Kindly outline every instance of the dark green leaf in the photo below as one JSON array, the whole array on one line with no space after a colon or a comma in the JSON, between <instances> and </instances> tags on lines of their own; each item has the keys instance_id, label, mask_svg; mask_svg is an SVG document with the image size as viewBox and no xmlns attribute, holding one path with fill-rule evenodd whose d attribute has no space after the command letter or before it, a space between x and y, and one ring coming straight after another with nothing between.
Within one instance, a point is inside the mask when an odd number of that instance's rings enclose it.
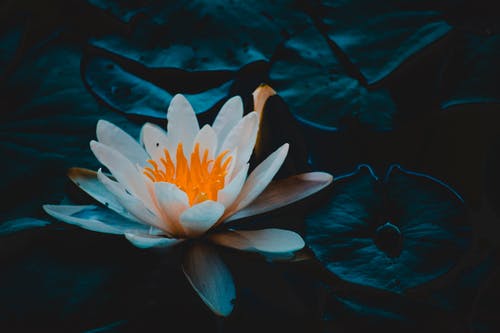
<instances>
[{"instance_id":1,"label":"dark green leaf","mask_svg":"<svg viewBox=\"0 0 500 333\"><path fill-rule=\"evenodd\" d=\"M332 195L327 204L307 218L307 242L318 258L332 273L350 282L396 292L403 292L439 277L450 270L463 255L468 246L471 235L466 222L463 202L457 194L442 182L428 176L404 170L397 166L391 167L384 181L378 180L369 167L363 166L352 174L339 178L334 182Z\"/></svg>"},{"instance_id":2,"label":"dark green leaf","mask_svg":"<svg viewBox=\"0 0 500 333\"><path fill-rule=\"evenodd\" d=\"M444 20L440 13L426 8L419 8L418 3L407 6L391 1L382 1L358 0L350 1L332 0L322 2L319 14L324 25L328 36L349 58L348 62L358 68L361 74L368 84L375 84L389 76L396 70L406 63L415 58L417 54L428 50L432 47L439 47L452 28Z\"/></svg>"},{"instance_id":3,"label":"dark green leaf","mask_svg":"<svg viewBox=\"0 0 500 333\"><path fill-rule=\"evenodd\" d=\"M291 111L299 120L316 127L332 130L336 130L350 124L353 120L371 129L380 130L392 129L395 106L386 90L369 91L354 78L349 76L321 34L315 29L311 28L292 38L284 44L284 48L277 54L276 59L271 68L270 75L273 86L289 105Z\"/></svg>"},{"instance_id":4,"label":"dark green leaf","mask_svg":"<svg viewBox=\"0 0 500 333\"><path fill-rule=\"evenodd\" d=\"M294 1L282 0L283 1L254 3L219 1L192 1L165 5L164 1L151 1L148 6L141 7L131 1L120 4L116 2L106 2L106 7L126 20L140 11L148 17L134 25L132 36L112 35L92 40L93 45L142 63L151 67L174 67L186 70L237 70L247 64L261 60L269 60L278 44L289 34L303 26L307 21L306 15L295 8ZM103 0L96 3L103 8Z\"/></svg>"},{"instance_id":5,"label":"dark green leaf","mask_svg":"<svg viewBox=\"0 0 500 333\"><path fill-rule=\"evenodd\" d=\"M500 90L498 87L498 79L500 76L500 35L480 36L467 34L464 38L462 47L456 47L455 52L450 59L443 76L443 90L444 95L441 106L444 110L455 106L466 105L473 105L483 103L491 103L500 104Z\"/></svg>"}]
</instances>

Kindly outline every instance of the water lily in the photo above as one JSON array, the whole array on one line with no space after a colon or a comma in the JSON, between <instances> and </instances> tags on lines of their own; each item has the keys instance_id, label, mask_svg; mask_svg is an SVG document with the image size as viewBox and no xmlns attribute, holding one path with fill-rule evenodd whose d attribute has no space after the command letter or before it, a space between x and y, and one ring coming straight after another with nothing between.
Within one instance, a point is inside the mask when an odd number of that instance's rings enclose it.
<instances>
[{"instance_id":1,"label":"water lily","mask_svg":"<svg viewBox=\"0 0 500 333\"><path fill-rule=\"evenodd\" d=\"M329 174L317 172L298 175L270 183L287 156L289 145L285 143L269 156L248 175L249 164L259 129L259 110L243 115L243 106L240 96L233 97L224 104L213 123L200 128L194 111L187 99L179 94L173 97L167 112L168 127L166 132L158 126L147 123L143 126L139 142L110 122L100 120L97 125L97 141L90 141L90 147L95 156L111 172L112 178L100 169L96 173L85 169L71 169L69 175L81 188L110 209L95 206L45 205L44 210L54 218L94 231L124 235L131 243L140 248L169 247L188 239L201 239L227 247L273 255L290 253L302 249L305 241L297 234L288 230L272 228L257 230L238 230L225 227L225 223L268 212L304 198L326 187L333 180ZM235 290L231 275L213 247L207 246L205 242L195 242L187 252L183 266L184 274L205 303L217 314L224 316L231 314ZM270 96L261 92L270 88L262 85L254 94L254 103L260 110L264 103L261 99Z\"/></svg>"}]
</instances>

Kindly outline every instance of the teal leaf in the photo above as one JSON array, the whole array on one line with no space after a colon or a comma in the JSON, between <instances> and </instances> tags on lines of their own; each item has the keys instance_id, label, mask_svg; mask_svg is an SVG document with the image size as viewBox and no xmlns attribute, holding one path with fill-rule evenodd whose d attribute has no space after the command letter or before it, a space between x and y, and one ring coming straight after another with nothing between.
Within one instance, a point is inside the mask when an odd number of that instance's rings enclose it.
<instances>
[{"instance_id":1,"label":"teal leaf","mask_svg":"<svg viewBox=\"0 0 500 333\"><path fill-rule=\"evenodd\" d=\"M440 277L454 267L468 248L471 238L470 229L466 218L464 205L460 196L445 184L429 176L405 170L398 166L391 166L384 180L378 179L369 166L361 166L353 173L340 177L334 181L331 197L326 205L308 216L306 220L306 241L317 257L333 274L349 282L395 292L404 292Z\"/></svg>"}]
</instances>

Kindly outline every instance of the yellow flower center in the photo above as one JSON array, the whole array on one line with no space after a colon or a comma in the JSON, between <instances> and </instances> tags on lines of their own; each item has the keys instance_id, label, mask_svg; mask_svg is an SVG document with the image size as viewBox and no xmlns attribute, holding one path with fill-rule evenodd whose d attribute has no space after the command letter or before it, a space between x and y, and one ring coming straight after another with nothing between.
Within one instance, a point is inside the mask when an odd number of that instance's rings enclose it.
<instances>
[{"instance_id":1,"label":"yellow flower center","mask_svg":"<svg viewBox=\"0 0 500 333\"><path fill-rule=\"evenodd\" d=\"M225 180L232 157L230 156L226 158L228 151L223 151L213 160L208 160L208 150L204 149L203 156L200 155L200 150L199 143L196 144L194 150L191 155L189 164L184 152L182 142L177 145L176 160L176 164L174 164L168 150L164 148L164 157L160 159L159 163L151 159L147 161L153 167L145 167L143 173L154 182L168 182L176 185L188 195L190 206L208 200L217 201L218 191L224 187Z\"/></svg>"}]
</instances>

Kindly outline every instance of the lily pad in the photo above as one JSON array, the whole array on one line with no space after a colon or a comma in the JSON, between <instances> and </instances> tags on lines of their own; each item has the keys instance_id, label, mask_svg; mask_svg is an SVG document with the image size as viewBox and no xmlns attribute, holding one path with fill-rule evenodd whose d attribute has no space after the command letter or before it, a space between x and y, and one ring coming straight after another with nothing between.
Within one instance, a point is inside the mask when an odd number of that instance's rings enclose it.
<instances>
[{"instance_id":1,"label":"lily pad","mask_svg":"<svg viewBox=\"0 0 500 333\"><path fill-rule=\"evenodd\" d=\"M404 296L395 294L379 294L375 296L368 293L350 295L346 293L337 294L330 292L327 297L323 319L327 328L338 329L342 332L360 332L364 331L385 332L462 332L461 328L464 326L464 322L456 318L451 314L434 305L416 301Z\"/></svg>"},{"instance_id":2,"label":"lily pad","mask_svg":"<svg viewBox=\"0 0 500 333\"><path fill-rule=\"evenodd\" d=\"M348 58L348 62L356 67L366 82L370 85L378 83L389 76L404 65L416 59L417 55L427 51L431 48L440 46L452 29L439 12L426 8L420 7L418 3L411 4L407 2L403 4L392 1L384 1L356 0L352 1L333 0L323 1L318 11L321 22L324 26L329 39L333 41Z\"/></svg>"},{"instance_id":3,"label":"lily pad","mask_svg":"<svg viewBox=\"0 0 500 333\"><path fill-rule=\"evenodd\" d=\"M83 64L82 71L84 75L84 79L90 90L106 104L125 113L131 113L158 118L165 118L165 109L172 97L170 94L156 86L129 73L119 66L110 60L103 58L92 58Z\"/></svg>"},{"instance_id":4,"label":"lily pad","mask_svg":"<svg viewBox=\"0 0 500 333\"><path fill-rule=\"evenodd\" d=\"M151 7L149 3L153 3L156 1L140 1L142 0L134 1L136 0L128 1L99 0L87 0L90 4L108 12L119 18L125 22L130 22L133 17L141 13L145 12Z\"/></svg>"},{"instance_id":5,"label":"lily pad","mask_svg":"<svg viewBox=\"0 0 500 333\"><path fill-rule=\"evenodd\" d=\"M270 78L273 86L290 107L291 112L301 121L312 126L333 131L338 130L355 122L376 130L388 130L393 128L393 116L396 110L389 94L386 90L370 91L361 85L357 79L348 75L345 69L331 49L326 40L316 28L310 28L305 31L293 37L285 43L272 64L270 72Z\"/></svg>"},{"instance_id":6,"label":"lily pad","mask_svg":"<svg viewBox=\"0 0 500 333\"><path fill-rule=\"evenodd\" d=\"M166 110L174 93L181 92L187 97L197 113L202 113L212 108L228 96L232 81L223 82L220 86L195 93L188 91L176 91L172 94L140 76L130 72L112 60L104 57L90 56L82 61L82 69L83 79L91 93L106 105L123 113L153 118L166 119ZM176 81L182 75L178 72L170 72L172 81ZM197 77L195 73L185 73L185 76ZM208 73L200 73L198 79L203 78ZM144 67L139 64L135 64L136 67ZM162 79L167 82L168 77ZM161 68L156 71L162 72Z\"/></svg>"},{"instance_id":7,"label":"lily pad","mask_svg":"<svg viewBox=\"0 0 500 333\"><path fill-rule=\"evenodd\" d=\"M450 270L461 258L467 249L471 238L470 229L467 224L463 202L459 195L443 183L429 176L405 170L398 166L391 166L384 180L380 180L368 166L360 166L355 172L338 178L334 183L332 193L328 203L322 208L308 216L306 220L306 241L320 261L335 275L349 282L400 293L436 279Z\"/></svg>"},{"instance_id":8,"label":"lily pad","mask_svg":"<svg viewBox=\"0 0 500 333\"><path fill-rule=\"evenodd\" d=\"M149 6L142 7L147 18L138 22L133 26L131 35L111 35L91 40L93 45L152 67L174 67L186 70L237 70L247 64L261 60L269 60L275 49L289 34L308 23L306 14L297 9L294 1L281 0L283 1L255 3L220 1L194 1L171 4L166 6L164 1L152 1ZM109 2L99 1L99 3L110 3L111 10L126 19L143 10L130 2L120 5L114 1Z\"/></svg>"},{"instance_id":9,"label":"lily pad","mask_svg":"<svg viewBox=\"0 0 500 333\"><path fill-rule=\"evenodd\" d=\"M500 90L498 87L497 81L500 74L500 35L485 35L481 36L470 34L466 34L463 39L463 45L456 47L455 52L449 61L443 76L443 97L441 104L441 109L448 109L462 105L474 105L482 103L489 103L500 104Z\"/></svg>"},{"instance_id":10,"label":"lily pad","mask_svg":"<svg viewBox=\"0 0 500 333\"><path fill-rule=\"evenodd\" d=\"M24 255L13 261L2 262L2 295L0 320L2 326L14 331L86 330L122 316L127 307L126 303L116 302L124 296L123 290L131 288L130 282L124 276L134 276L138 280L141 264L140 255L129 246L126 241L89 232L76 234L70 230L63 231L53 229L50 233L36 234L25 248Z\"/></svg>"},{"instance_id":11,"label":"lily pad","mask_svg":"<svg viewBox=\"0 0 500 333\"><path fill-rule=\"evenodd\" d=\"M0 92L1 108L6 111L3 120L0 124L0 151L5 158L3 162L7 172L3 173L0 180L2 193L10 193L1 200L2 219L6 220L28 215L38 217L42 203L59 201L62 197L62 192L67 168L76 165L83 165L93 168L99 165L88 146L89 141L94 138L97 121L102 118L112 121L133 135L137 135L139 129L120 115L99 107L95 100L84 87L80 77L80 62L81 52L77 46L66 43L44 48L43 52L37 52L29 57L25 64L9 76Z\"/></svg>"}]
</instances>

